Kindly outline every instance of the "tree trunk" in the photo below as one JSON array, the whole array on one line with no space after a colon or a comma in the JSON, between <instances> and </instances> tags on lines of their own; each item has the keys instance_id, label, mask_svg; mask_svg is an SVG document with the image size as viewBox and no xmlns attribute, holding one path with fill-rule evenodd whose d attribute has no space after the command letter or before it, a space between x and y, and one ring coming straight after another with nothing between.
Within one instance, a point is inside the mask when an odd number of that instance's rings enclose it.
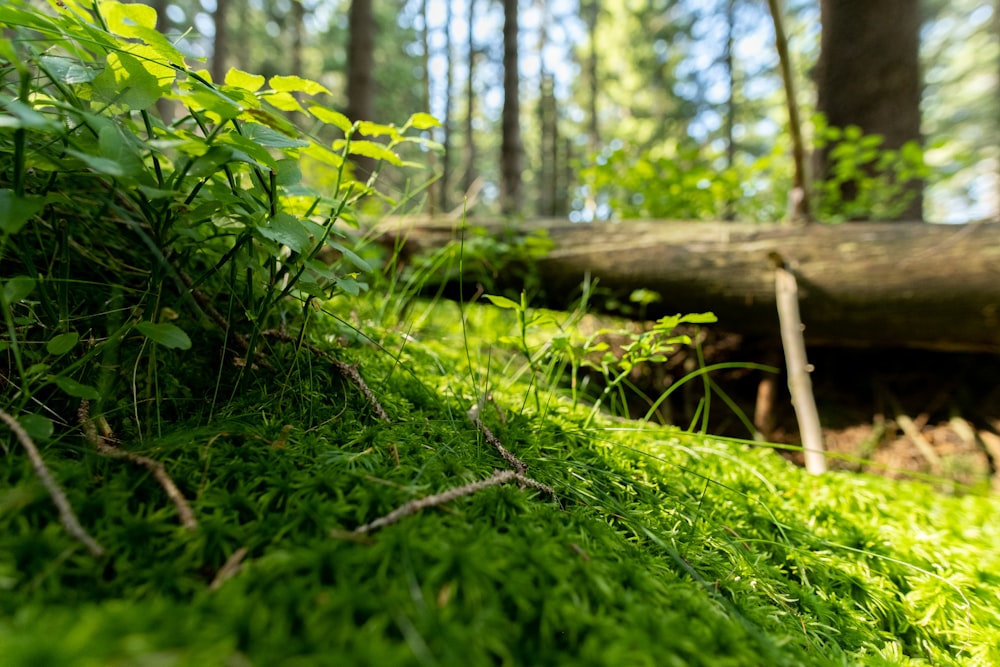
<instances>
[{"instance_id":1,"label":"tree trunk","mask_svg":"<svg viewBox=\"0 0 1000 667\"><path fill-rule=\"evenodd\" d=\"M167 14L168 0L151 0L150 5L157 13L155 28L157 32L168 37L171 30L171 22ZM156 104L160 117L165 125L169 125L173 119L173 102L165 97L161 97Z\"/></svg>"},{"instance_id":2,"label":"tree trunk","mask_svg":"<svg viewBox=\"0 0 1000 667\"><path fill-rule=\"evenodd\" d=\"M723 123L723 132L726 144L726 169L730 170L734 168L736 160L735 122L736 112L736 97L737 85L734 54L734 50L736 23L736 0L726 0L726 6L725 10L727 33L723 56L723 62L727 75L728 95ZM730 198L726 201L723 219L729 221L735 219L734 201Z\"/></svg>"},{"instance_id":3,"label":"tree trunk","mask_svg":"<svg viewBox=\"0 0 1000 667\"><path fill-rule=\"evenodd\" d=\"M452 135L451 131L452 117L452 101L453 73L454 67L452 49L451 24L453 19L452 0L445 0L446 14L444 28L446 65L444 111L442 120L443 138L442 170L439 182L439 205L442 211L448 211L450 207L450 195L452 168Z\"/></svg>"},{"instance_id":4,"label":"tree trunk","mask_svg":"<svg viewBox=\"0 0 1000 667\"><path fill-rule=\"evenodd\" d=\"M1000 352L1000 224L938 225L923 223L857 223L846 225L809 225L630 221L618 223L573 224L562 221L542 221L519 226L519 234L544 228L556 246L547 256L534 262L545 290L532 304L565 309L578 296L585 274L595 278L623 304L633 290L643 288L660 293L662 300L647 307L647 316L712 311L719 317L721 327L738 333L778 337L774 284L775 259L782 262L798 279L806 340L810 345L903 347ZM410 252L440 247L455 238L455 230L446 224L386 222L385 232L405 239ZM490 289L521 288L523 273L506 269ZM501 235L504 224L474 221Z\"/></svg>"},{"instance_id":5,"label":"tree trunk","mask_svg":"<svg viewBox=\"0 0 1000 667\"><path fill-rule=\"evenodd\" d=\"M600 144L598 109L599 82L598 77L598 49L597 45L600 8L600 0L588 0L580 9L585 18L589 37L589 50L586 65L588 138L588 148L591 154L596 153Z\"/></svg>"},{"instance_id":6,"label":"tree trunk","mask_svg":"<svg viewBox=\"0 0 1000 667\"><path fill-rule=\"evenodd\" d=\"M522 187L522 146L520 130L519 77L518 40L519 36L518 19L518 0L503 0L504 14L503 38L504 46L503 66L504 70L504 102L502 112L501 173L501 208L504 215L511 216L521 213Z\"/></svg>"},{"instance_id":7,"label":"tree trunk","mask_svg":"<svg viewBox=\"0 0 1000 667\"><path fill-rule=\"evenodd\" d=\"M422 51L421 63L423 76L422 97L422 109L425 113L432 114L430 81L431 77L430 66L430 41L428 0L421 0L421 6L422 28L420 32ZM429 184L427 191L427 213L433 216L437 213L439 183L435 181ZM434 152L427 152L426 156L427 166L433 170L436 165L436 156Z\"/></svg>"},{"instance_id":8,"label":"tree trunk","mask_svg":"<svg viewBox=\"0 0 1000 667\"><path fill-rule=\"evenodd\" d=\"M879 134L885 138L884 148L897 149L909 140L920 140L920 111L921 83L919 60L920 3L913 0L821 0L822 35L820 60L817 68L818 110L824 114L831 127L859 126L865 134ZM909 184L916 196L912 204L899 218L908 220L922 220L922 182L914 181ZM819 157L821 175L827 174L830 164L827 158L832 146L827 146ZM842 193L845 200L853 199L854 189L848 186Z\"/></svg>"},{"instance_id":9,"label":"tree trunk","mask_svg":"<svg viewBox=\"0 0 1000 667\"><path fill-rule=\"evenodd\" d=\"M213 14L214 30L213 52L210 71L213 81L218 84L223 82L227 71L228 39L228 12L229 0L216 0L216 6Z\"/></svg>"},{"instance_id":10,"label":"tree trunk","mask_svg":"<svg viewBox=\"0 0 1000 667\"><path fill-rule=\"evenodd\" d=\"M476 1L468 0L468 36L467 53L468 57L467 68L466 88L465 147L465 166L462 184L463 193L467 196L473 185L475 178L476 145L474 130L475 98L474 78L477 52L475 45L474 30Z\"/></svg>"},{"instance_id":11,"label":"tree trunk","mask_svg":"<svg viewBox=\"0 0 1000 667\"><path fill-rule=\"evenodd\" d=\"M348 99L347 114L352 121L363 120L374 120L374 44L376 27L372 9L372 0L352 0L349 13L347 65L347 95ZM359 180L365 180L375 169L375 160L355 155L353 159ZM363 137L355 136L357 140Z\"/></svg>"}]
</instances>

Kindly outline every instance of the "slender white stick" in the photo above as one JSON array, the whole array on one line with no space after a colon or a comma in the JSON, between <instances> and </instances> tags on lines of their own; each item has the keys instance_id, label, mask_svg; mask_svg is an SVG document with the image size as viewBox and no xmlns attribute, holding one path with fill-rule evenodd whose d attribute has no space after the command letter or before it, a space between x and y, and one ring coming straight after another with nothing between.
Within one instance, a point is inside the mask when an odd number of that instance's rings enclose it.
<instances>
[{"instance_id":1,"label":"slender white stick","mask_svg":"<svg viewBox=\"0 0 1000 667\"><path fill-rule=\"evenodd\" d=\"M813 474L821 474L827 471L822 432L810 378L803 333L804 326L799 313L797 282L793 274L782 266L777 266L775 275L776 297L782 341L785 355L788 384L801 435L806 469Z\"/></svg>"}]
</instances>

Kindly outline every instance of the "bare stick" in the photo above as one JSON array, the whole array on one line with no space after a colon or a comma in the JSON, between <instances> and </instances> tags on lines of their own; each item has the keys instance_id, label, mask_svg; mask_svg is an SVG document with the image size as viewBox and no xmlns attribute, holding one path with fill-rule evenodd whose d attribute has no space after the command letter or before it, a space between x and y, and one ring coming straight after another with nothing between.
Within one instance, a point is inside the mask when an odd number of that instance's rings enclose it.
<instances>
[{"instance_id":1,"label":"bare stick","mask_svg":"<svg viewBox=\"0 0 1000 667\"><path fill-rule=\"evenodd\" d=\"M527 470L528 466L512 453L504 447L500 441L482 421L480 415L482 402L473 405L467 413L467 415L474 425L483 433L485 438L515 470L518 474L523 475Z\"/></svg>"},{"instance_id":2,"label":"bare stick","mask_svg":"<svg viewBox=\"0 0 1000 667\"><path fill-rule=\"evenodd\" d=\"M44 462L39 452L28 434L11 415L0 409L0 418L12 431L25 449L37 475L49 493L59 512L61 522L69 534L84 544L93 555L98 557L104 555L105 551L102 546L88 534L79 522L65 494L53 477Z\"/></svg>"},{"instance_id":3,"label":"bare stick","mask_svg":"<svg viewBox=\"0 0 1000 667\"><path fill-rule=\"evenodd\" d=\"M83 429L85 438L101 455L109 458L122 459L144 467L151 471L177 509L182 526L190 530L197 530L197 521L189 504L169 475L162 463L151 458L123 450L115 444L114 435L101 417L102 434L98 434L97 429L89 414L89 401L83 400L77 414Z\"/></svg>"},{"instance_id":4,"label":"bare stick","mask_svg":"<svg viewBox=\"0 0 1000 667\"><path fill-rule=\"evenodd\" d=\"M219 589L225 581L237 575L242 570L242 562L248 552L248 548L244 546L239 548L228 558L224 564L216 574L209 587L209 591L215 591Z\"/></svg>"},{"instance_id":5,"label":"bare stick","mask_svg":"<svg viewBox=\"0 0 1000 667\"><path fill-rule=\"evenodd\" d=\"M555 492L551 487L513 471L497 471L489 478L450 489L441 493L417 499L404 504L388 514L369 523L359 527L353 532L364 534L397 522L426 508L438 506L463 496L470 495L489 487L516 481L523 487L527 486L544 492L556 498Z\"/></svg>"},{"instance_id":6,"label":"bare stick","mask_svg":"<svg viewBox=\"0 0 1000 667\"><path fill-rule=\"evenodd\" d=\"M784 267L784 262L779 258L774 258L777 264L775 275L776 297L782 341L784 349L789 388L801 435L806 468L811 474L823 474L827 469L822 432L810 378L803 335L803 326L799 312L797 283L793 274Z\"/></svg>"},{"instance_id":7,"label":"bare stick","mask_svg":"<svg viewBox=\"0 0 1000 667\"><path fill-rule=\"evenodd\" d=\"M304 341L300 341L283 331L272 329L263 331L262 335L271 337L294 344L300 344L309 351L331 363L341 375L350 381L360 390L379 418L388 423L392 423L390 418L370 388L361 376L356 366L341 361L319 348Z\"/></svg>"}]
</instances>

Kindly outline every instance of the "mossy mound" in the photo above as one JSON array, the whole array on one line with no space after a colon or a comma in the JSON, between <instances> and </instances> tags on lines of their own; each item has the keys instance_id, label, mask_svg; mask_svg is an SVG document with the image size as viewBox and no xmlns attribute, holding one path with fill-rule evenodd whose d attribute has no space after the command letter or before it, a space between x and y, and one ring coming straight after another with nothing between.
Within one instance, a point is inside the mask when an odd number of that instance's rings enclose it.
<instances>
[{"instance_id":1,"label":"mossy mound","mask_svg":"<svg viewBox=\"0 0 1000 667\"><path fill-rule=\"evenodd\" d=\"M208 417L162 426L161 438L122 446L164 463L200 522L195 531L180 527L175 506L146 469L90 452L78 436L56 440L43 453L85 525L110 555L94 559L61 528L51 503L19 448L10 448L0 465L0 583L3 591L0 636L5 665L88 665L557 664L656 665L997 664L1000 660L1000 531L996 498L939 496L924 485L844 474L811 477L768 449L621 421L580 429L587 413L541 390L541 414L533 408L536 388L517 380L490 345L512 322L490 309L468 309L469 325L463 335L457 310L438 304L427 331L385 332L380 347L356 344L337 352L339 359L356 364L393 421L380 421L362 394L311 352L272 348L285 373L258 371L251 389ZM558 498L515 484L487 487L362 536L352 531L406 503L485 478L507 465L465 414L486 386L492 397L482 412L485 423L528 468L527 476L554 489ZM314 326L317 344L335 332L332 325Z\"/></svg>"}]
</instances>

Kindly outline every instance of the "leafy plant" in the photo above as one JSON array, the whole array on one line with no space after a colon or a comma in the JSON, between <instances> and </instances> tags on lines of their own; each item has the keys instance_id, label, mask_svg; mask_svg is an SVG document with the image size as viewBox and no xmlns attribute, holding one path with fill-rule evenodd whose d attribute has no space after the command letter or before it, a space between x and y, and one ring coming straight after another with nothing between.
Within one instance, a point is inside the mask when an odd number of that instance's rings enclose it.
<instances>
[{"instance_id":1,"label":"leafy plant","mask_svg":"<svg viewBox=\"0 0 1000 667\"><path fill-rule=\"evenodd\" d=\"M398 158L396 148L407 143L434 145L414 134L438 124L428 114L416 113L401 127L351 120L322 103L323 85L297 76L265 77L232 69L221 82L185 65L187 57L155 30L156 12L146 5L115 2L52 2L52 12L42 12L19 0L0 6L0 23L9 29L0 42L0 255L3 267L0 307L5 323L4 349L12 363L11 385L0 406L19 413L54 387L70 398L96 401L98 411L114 407L126 363L133 366L133 401L162 405L164 385L156 379L161 357L183 354L208 355L205 330L218 346L234 346L239 358L254 360L262 330L281 324L291 296L301 304L339 292L357 294L367 287L361 272L371 269L354 249L344 227L355 225L360 202L379 197L375 174L364 184L351 177L350 156L366 156L397 167L414 167ZM287 118L292 111L307 115L318 130L306 135ZM342 259L332 267L318 258L325 247L335 250ZM175 120L164 123L156 109L168 105ZM358 132L385 142L353 139ZM51 407L49 413L66 414L66 408ZM192 390L176 387L180 396Z\"/></svg>"},{"instance_id":2,"label":"leafy plant","mask_svg":"<svg viewBox=\"0 0 1000 667\"><path fill-rule=\"evenodd\" d=\"M638 332L604 327L581 339L574 326L576 318L572 316L561 323L555 315L546 311L530 308L523 292L519 303L499 295L485 295L492 304L513 313L517 323L517 335L499 337L499 343L513 348L523 356L536 383L534 392L536 409L541 410L538 382L543 381L547 388L557 386L564 367L569 366L571 392L574 408L579 401L580 371L587 368L597 371L603 379L603 386L582 426L587 429L598 415L603 404L613 398L617 399L622 415L628 415L626 388L630 374L641 364L666 362L669 354L675 352L679 346L693 344L690 335L674 333L681 324L699 325L717 322L713 313L666 316L658 319L650 329ZM556 328L554 333L543 335L544 343L536 348L530 340L530 332ZM654 293L638 292L632 298L641 305L654 300ZM664 400L664 396L652 404L647 420ZM615 350L607 340L612 337L623 341ZM686 382L686 377L668 391ZM583 312L586 308L582 306L576 312Z\"/></svg>"},{"instance_id":3,"label":"leafy plant","mask_svg":"<svg viewBox=\"0 0 1000 667\"><path fill-rule=\"evenodd\" d=\"M857 125L841 128L829 126L821 113L813 118L815 136L814 143L817 150L828 148L827 158L829 162L828 177L813 184L818 202L817 215L822 221L837 222L855 219L878 220L895 219L909 207L917 193L908 186L914 181L927 179L932 174L924 159L924 152L918 142L911 140L898 149L884 148L884 137L877 134L865 134Z\"/></svg>"},{"instance_id":4,"label":"leafy plant","mask_svg":"<svg viewBox=\"0 0 1000 667\"><path fill-rule=\"evenodd\" d=\"M782 159L785 148L779 141L769 153L748 161L725 167L725 156L711 147L698 145L691 140L667 140L660 146L638 154L629 146L619 146L597 156L592 164L580 170L581 180L604 217L698 220L718 220L730 217L755 220L772 220L782 217L787 199L788 161Z\"/></svg>"}]
</instances>

